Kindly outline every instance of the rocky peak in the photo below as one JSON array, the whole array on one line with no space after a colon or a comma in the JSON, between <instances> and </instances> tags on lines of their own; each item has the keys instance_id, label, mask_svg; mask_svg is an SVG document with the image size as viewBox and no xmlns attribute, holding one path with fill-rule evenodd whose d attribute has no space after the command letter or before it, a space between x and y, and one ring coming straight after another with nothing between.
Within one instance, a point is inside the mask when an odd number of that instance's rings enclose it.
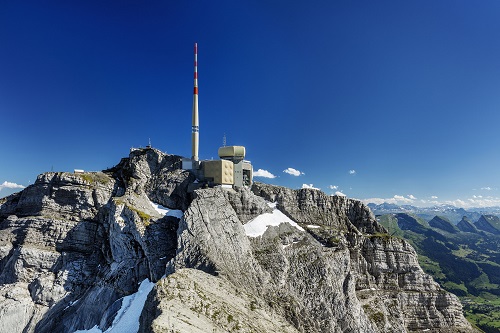
<instances>
[{"instance_id":1,"label":"rocky peak","mask_svg":"<svg viewBox=\"0 0 500 333\"><path fill-rule=\"evenodd\" d=\"M465 216L463 216L461 220L457 225L458 229L462 230L460 231L468 232L477 233L478 231L476 227L474 225L470 220L470 219Z\"/></svg>"},{"instance_id":2,"label":"rocky peak","mask_svg":"<svg viewBox=\"0 0 500 333\"><path fill-rule=\"evenodd\" d=\"M224 189L220 187L191 190L195 178L191 173L180 169L181 157L148 148L133 151L116 166L103 172L75 174L69 173L46 173L39 176L35 184L3 200L0 210L0 311L2 322L0 332L71 332L94 328L104 331L120 320L117 315L122 307L130 306L131 299L142 298L145 302L141 317L134 319L140 332L164 332L170 330L201 332L205 330L252 332L409 332L430 330L436 332L475 332L461 314L461 307L456 297L443 291L418 265L416 253L406 241L388 235L367 207L359 201L307 189L297 190L257 183L251 188ZM148 278L153 284L147 298L140 296L139 284ZM260 235L249 234L246 228L260 220L263 231Z\"/></svg>"},{"instance_id":3,"label":"rocky peak","mask_svg":"<svg viewBox=\"0 0 500 333\"><path fill-rule=\"evenodd\" d=\"M492 215L481 215L481 217L475 223L475 227L480 230L495 234L500 235L500 219L498 216Z\"/></svg>"},{"instance_id":4,"label":"rocky peak","mask_svg":"<svg viewBox=\"0 0 500 333\"><path fill-rule=\"evenodd\" d=\"M405 213L399 213L394 215L397 218L397 222L399 227L404 230L409 230L421 233L421 232L425 232L426 225L425 225L415 217Z\"/></svg>"},{"instance_id":5,"label":"rocky peak","mask_svg":"<svg viewBox=\"0 0 500 333\"><path fill-rule=\"evenodd\" d=\"M436 228L452 233L456 233L459 231L458 230L450 221L443 217L437 216L434 217L434 218L429 221L429 225L432 227Z\"/></svg>"}]
</instances>

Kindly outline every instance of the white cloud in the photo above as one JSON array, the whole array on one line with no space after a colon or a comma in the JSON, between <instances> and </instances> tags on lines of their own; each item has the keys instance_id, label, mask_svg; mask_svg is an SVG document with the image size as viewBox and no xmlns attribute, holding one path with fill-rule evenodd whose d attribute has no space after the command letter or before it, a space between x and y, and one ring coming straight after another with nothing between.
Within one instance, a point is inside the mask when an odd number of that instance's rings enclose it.
<instances>
[{"instance_id":1,"label":"white cloud","mask_svg":"<svg viewBox=\"0 0 500 333\"><path fill-rule=\"evenodd\" d=\"M340 196L347 196L345 194L339 191L337 191L336 190L335 195Z\"/></svg>"},{"instance_id":2,"label":"white cloud","mask_svg":"<svg viewBox=\"0 0 500 333\"><path fill-rule=\"evenodd\" d=\"M356 174L356 171L354 170L349 170L349 174L352 175Z\"/></svg>"},{"instance_id":3,"label":"white cloud","mask_svg":"<svg viewBox=\"0 0 500 333\"><path fill-rule=\"evenodd\" d=\"M500 197L473 195L469 198L465 199L466 198L461 199L445 200L438 201L438 196L430 196L431 200L418 200L412 199L412 195L403 196L401 195L395 195L391 198L373 198L363 199L362 201L367 204L370 203L378 204L387 203L399 205L406 204L410 204L415 205L418 203L423 206L440 205L450 205L461 208L467 209L471 208L475 208L496 207L500 206Z\"/></svg>"},{"instance_id":4,"label":"white cloud","mask_svg":"<svg viewBox=\"0 0 500 333\"><path fill-rule=\"evenodd\" d=\"M386 199L380 198L366 198L368 199L363 199L362 201L367 204L369 203L373 203L378 205L384 203Z\"/></svg>"},{"instance_id":5,"label":"white cloud","mask_svg":"<svg viewBox=\"0 0 500 333\"><path fill-rule=\"evenodd\" d=\"M21 189L25 188L25 186L17 184L12 182L5 181L1 184L0 185L0 191L5 188L14 189Z\"/></svg>"},{"instance_id":6,"label":"white cloud","mask_svg":"<svg viewBox=\"0 0 500 333\"><path fill-rule=\"evenodd\" d=\"M370 198L362 200L363 202L368 203L383 204L381 203L400 204L409 204L413 203L417 199L412 195L410 195L406 197L401 195L395 195L391 198Z\"/></svg>"},{"instance_id":7,"label":"white cloud","mask_svg":"<svg viewBox=\"0 0 500 333\"><path fill-rule=\"evenodd\" d=\"M304 173L300 171L293 168L289 168L291 167L288 168L284 170L283 171L283 172L291 175L296 176L304 175Z\"/></svg>"},{"instance_id":8,"label":"white cloud","mask_svg":"<svg viewBox=\"0 0 500 333\"><path fill-rule=\"evenodd\" d=\"M490 191L493 189L490 187L482 187L481 190L485 190Z\"/></svg>"},{"instance_id":9,"label":"white cloud","mask_svg":"<svg viewBox=\"0 0 500 333\"><path fill-rule=\"evenodd\" d=\"M253 175L254 177L271 178L275 178L277 177L270 172L266 170L262 169L258 169L257 171L254 171Z\"/></svg>"},{"instance_id":10,"label":"white cloud","mask_svg":"<svg viewBox=\"0 0 500 333\"><path fill-rule=\"evenodd\" d=\"M338 188L338 186L334 185L329 185L329 189L333 190L337 190Z\"/></svg>"},{"instance_id":11,"label":"white cloud","mask_svg":"<svg viewBox=\"0 0 500 333\"><path fill-rule=\"evenodd\" d=\"M300 188L305 189L313 189L320 190L320 189L313 186L313 184L302 184L302 187Z\"/></svg>"},{"instance_id":12,"label":"white cloud","mask_svg":"<svg viewBox=\"0 0 500 333\"><path fill-rule=\"evenodd\" d=\"M464 201L460 199L456 199L454 200L449 200L444 202L444 204L456 206L454 207L460 207L464 208L469 207L473 207Z\"/></svg>"},{"instance_id":13,"label":"white cloud","mask_svg":"<svg viewBox=\"0 0 500 333\"><path fill-rule=\"evenodd\" d=\"M454 206L465 208L469 208L476 207L480 208L483 207L487 207L500 206L500 198L488 196L489 197L477 196L473 196L473 197L468 199L468 203L461 200L459 200L449 201L445 203L456 205Z\"/></svg>"},{"instance_id":14,"label":"white cloud","mask_svg":"<svg viewBox=\"0 0 500 333\"><path fill-rule=\"evenodd\" d=\"M397 202L400 203L411 203L415 200L414 199L407 197L406 197L399 195L394 195L393 199Z\"/></svg>"}]
</instances>

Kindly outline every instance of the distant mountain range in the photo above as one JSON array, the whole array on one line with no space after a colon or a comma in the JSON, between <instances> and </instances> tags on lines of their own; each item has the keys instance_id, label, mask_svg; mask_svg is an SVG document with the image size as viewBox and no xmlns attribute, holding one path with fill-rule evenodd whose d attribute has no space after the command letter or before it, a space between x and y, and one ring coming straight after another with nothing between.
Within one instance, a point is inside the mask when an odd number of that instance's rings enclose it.
<instances>
[{"instance_id":1,"label":"distant mountain range","mask_svg":"<svg viewBox=\"0 0 500 333\"><path fill-rule=\"evenodd\" d=\"M468 209L460 208L450 205L438 205L430 207L418 207L410 205L398 205L387 203L378 204L370 203L367 205L375 215L379 215L399 213L403 213L412 214L422 218L428 222L432 220L436 216L445 217L455 225L459 223L465 215L470 221L476 221L483 215L491 215L500 216L500 207L493 207L471 208Z\"/></svg>"}]
</instances>

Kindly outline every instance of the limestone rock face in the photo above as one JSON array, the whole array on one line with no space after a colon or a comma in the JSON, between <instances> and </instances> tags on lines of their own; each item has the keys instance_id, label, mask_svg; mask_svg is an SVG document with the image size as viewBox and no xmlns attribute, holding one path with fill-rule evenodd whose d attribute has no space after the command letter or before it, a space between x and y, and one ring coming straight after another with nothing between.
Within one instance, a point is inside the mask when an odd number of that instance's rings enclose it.
<instances>
[{"instance_id":1,"label":"limestone rock face","mask_svg":"<svg viewBox=\"0 0 500 333\"><path fill-rule=\"evenodd\" d=\"M377 223L373 215L367 206L363 205L360 201L349 199L344 196L328 196L324 193L318 190L307 189L293 190L283 187L274 186L260 183L255 183L252 188L253 193L262 197L271 202L277 202L277 207L293 220L311 224L320 223L338 230L351 231L357 231L367 233L386 232L384 227Z\"/></svg>"},{"instance_id":2,"label":"limestone rock face","mask_svg":"<svg viewBox=\"0 0 500 333\"><path fill-rule=\"evenodd\" d=\"M271 277L268 290L265 297L271 304L275 305L280 312L302 332L377 332L365 314L356 296L354 275L351 270L349 249L345 248L334 249L323 246L309 234L302 232L288 224L282 224L277 227L270 227L262 237L252 238L255 256L261 265Z\"/></svg>"},{"instance_id":3,"label":"limestone rock face","mask_svg":"<svg viewBox=\"0 0 500 333\"><path fill-rule=\"evenodd\" d=\"M87 329L97 325L104 329L110 325L121 303L121 297L136 292L139 282L146 278L157 280L165 274L165 265L175 255L179 218L160 215L151 204L147 195L149 180L172 171L170 162L177 159L154 150L142 150L123 160L116 169L105 173L46 173L39 176L34 184L21 192L5 199L0 207L0 311L3 323L13 323L8 325L0 325L0 332L72 332L79 329ZM165 202L172 203L176 208L178 200L175 196L189 175L172 177L172 184L163 197ZM144 164L130 164L133 159L144 161L160 161L158 165L152 162ZM148 190L154 200L154 193L162 189Z\"/></svg>"},{"instance_id":4,"label":"limestone rock face","mask_svg":"<svg viewBox=\"0 0 500 333\"><path fill-rule=\"evenodd\" d=\"M263 277L263 272L253 256L250 242L236 213L226 198L222 188L195 190L194 198L179 225L177 242L178 246L175 258L169 263L168 272L173 272L183 268L195 268L213 275L223 275L237 286L257 291L264 284Z\"/></svg>"},{"instance_id":5,"label":"limestone rock face","mask_svg":"<svg viewBox=\"0 0 500 333\"><path fill-rule=\"evenodd\" d=\"M100 173L85 174L47 173L38 177L36 182L0 208L0 246L10 250L1 252L0 265L0 282L4 297L0 299L0 312L10 310L12 301L23 305L24 311L20 311L16 324L23 326L20 331L33 332L37 326L42 325L50 310L58 308L61 302L68 303L93 286L98 271L96 267L101 260L101 255L96 251L103 241L96 218L98 212L106 203L114 189L115 181L104 174ZM2 326L1 330L12 332L9 326ZM27 293L20 293L21 289L26 289ZM17 296L9 297L13 293Z\"/></svg>"},{"instance_id":6,"label":"limestone rock face","mask_svg":"<svg viewBox=\"0 0 500 333\"><path fill-rule=\"evenodd\" d=\"M129 158L124 159L115 167L110 170L114 172L114 176L122 181L121 183L129 193L134 192L138 194L146 193L150 199L166 207L183 210L187 209L190 201L187 189L188 185L194 181L195 177L187 171L181 170L182 158L179 156L166 154L156 149L150 148L146 149L136 149L131 152Z\"/></svg>"},{"instance_id":7,"label":"limestone rock face","mask_svg":"<svg viewBox=\"0 0 500 333\"><path fill-rule=\"evenodd\" d=\"M412 247L404 240L385 236L381 237L372 236L364 239L361 245L361 256L357 258L357 293L363 305L364 310L380 331L384 331L391 327L396 331L422 331L428 329L441 332L468 332L472 330L463 315L460 302L456 296L443 291L436 282L419 267L416 254Z\"/></svg>"},{"instance_id":8,"label":"limestone rock face","mask_svg":"<svg viewBox=\"0 0 500 333\"><path fill-rule=\"evenodd\" d=\"M460 304L455 296L444 291L419 267L415 250L403 240L389 236L367 207L358 201L309 189L295 190L257 183L250 189L205 188L196 190L195 177L188 171L180 170L181 158L149 148L134 150L116 166L102 172L77 174L52 172L40 175L35 184L0 201L0 332L72 332L97 326L103 331L111 326L126 296L137 293L140 281L148 279L156 283L142 311L139 332L167 332L171 330L186 332L408 332L476 332L463 317ZM284 220L283 213L294 222L273 223L259 236L248 236L245 230L257 218L273 216ZM159 212L150 201L181 212Z\"/></svg>"},{"instance_id":9,"label":"limestone rock face","mask_svg":"<svg viewBox=\"0 0 500 333\"><path fill-rule=\"evenodd\" d=\"M273 210L265 202L264 198L254 195L251 190L245 187L242 187L237 190L227 189L223 192L226 198L229 202L236 213L240 221L245 224L250 220L264 213L269 213Z\"/></svg>"},{"instance_id":10,"label":"limestone rock face","mask_svg":"<svg viewBox=\"0 0 500 333\"><path fill-rule=\"evenodd\" d=\"M225 279L216 277L199 270L191 269L182 269L159 281L156 285L143 312L141 319L140 332L186 332L195 333L218 332L261 332L298 333L298 330L259 298L242 288L237 288Z\"/></svg>"}]
</instances>

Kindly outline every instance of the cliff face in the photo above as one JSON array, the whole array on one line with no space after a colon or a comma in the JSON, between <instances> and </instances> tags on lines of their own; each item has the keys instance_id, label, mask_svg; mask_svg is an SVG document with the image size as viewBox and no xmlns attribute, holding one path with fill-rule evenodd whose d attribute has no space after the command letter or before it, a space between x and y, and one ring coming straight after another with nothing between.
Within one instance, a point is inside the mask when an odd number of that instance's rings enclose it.
<instances>
[{"instance_id":1,"label":"cliff face","mask_svg":"<svg viewBox=\"0 0 500 333\"><path fill-rule=\"evenodd\" d=\"M48 173L40 175L34 185L6 199L0 207L0 317L5 325L0 325L0 332L72 332L97 326L103 332L117 321L117 312L138 289L141 281L148 279L155 283L137 322L139 332L164 332L170 329L186 332L228 331L255 332L411 332L428 330L435 332L474 332L463 316L460 304L454 295L444 292L418 265L415 252L406 241L388 236L363 203L343 197L332 197L315 190L295 190L256 183L252 190L212 188L191 190L195 178L188 172L179 170L180 157L166 154L154 149L135 150L114 168L101 173ZM276 202L276 209L298 225L283 223L270 226L258 237L249 236L244 227L257 217L270 216L273 212L270 202ZM168 212L155 209L151 201L173 210Z\"/></svg>"}]
</instances>

